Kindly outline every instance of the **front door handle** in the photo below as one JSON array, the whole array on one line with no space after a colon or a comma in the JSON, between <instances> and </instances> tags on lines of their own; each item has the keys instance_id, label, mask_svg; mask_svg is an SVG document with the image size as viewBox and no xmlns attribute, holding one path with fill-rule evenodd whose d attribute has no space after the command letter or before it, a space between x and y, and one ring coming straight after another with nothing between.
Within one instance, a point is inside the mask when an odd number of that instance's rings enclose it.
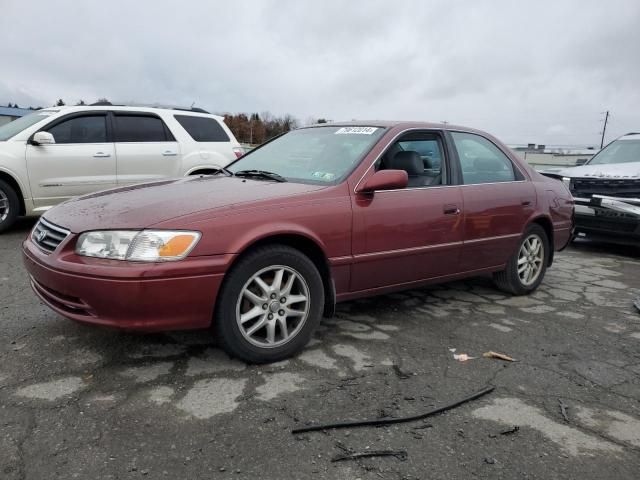
<instances>
[{"instance_id":1,"label":"front door handle","mask_svg":"<svg viewBox=\"0 0 640 480\"><path fill-rule=\"evenodd\" d=\"M162 153L163 156L173 156L177 155L177 151L167 150Z\"/></svg>"},{"instance_id":2,"label":"front door handle","mask_svg":"<svg viewBox=\"0 0 640 480\"><path fill-rule=\"evenodd\" d=\"M444 214L447 215L456 215L460 214L460 209L456 206L458 205L451 204L447 205L444 205L443 210Z\"/></svg>"},{"instance_id":3,"label":"front door handle","mask_svg":"<svg viewBox=\"0 0 640 480\"><path fill-rule=\"evenodd\" d=\"M522 200L521 203L522 206L530 206L532 205L532 201L530 200Z\"/></svg>"},{"instance_id":4,"label":"front door handle","mask_svg":"<svg viewBox=\"0 0 640 480\"><path fill-rule=\"evenodd\" d=\"M92 156L97 158L102 157L110 157L110 153L101 152L97 152Z\"/></svg>"}]
</instances>

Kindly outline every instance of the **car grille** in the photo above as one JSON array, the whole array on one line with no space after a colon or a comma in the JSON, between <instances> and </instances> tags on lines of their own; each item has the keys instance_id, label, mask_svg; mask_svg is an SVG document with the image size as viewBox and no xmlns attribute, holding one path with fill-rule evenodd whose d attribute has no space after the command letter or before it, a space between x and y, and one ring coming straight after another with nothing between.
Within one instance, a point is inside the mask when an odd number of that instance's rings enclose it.
<instances>
[{"instance_id":1,"label":"car grille","mask_svg":"<svg viewBox=\"0 0 640 480\"><path fill-rule=\"evenodd\" d=\"M571 192L575 198L589 198L595 194L627 198L635 198L640 197L640 179L620 179L588 178L575 178L571 180Z\"/></svg>"},{"instance_id":2,"label":"car grille","mask_svg":"<svg viewBox=\"0 0 640 480\"><path fill-rule=\"evenodd\" d=\"M69 234L69 231L61 227L55 225L45 220L44 218L40 218L40 219L34 228L31 235L32 241L43 250L50 253L56 250L56 249Z\"/></svg>"}]
</instances>

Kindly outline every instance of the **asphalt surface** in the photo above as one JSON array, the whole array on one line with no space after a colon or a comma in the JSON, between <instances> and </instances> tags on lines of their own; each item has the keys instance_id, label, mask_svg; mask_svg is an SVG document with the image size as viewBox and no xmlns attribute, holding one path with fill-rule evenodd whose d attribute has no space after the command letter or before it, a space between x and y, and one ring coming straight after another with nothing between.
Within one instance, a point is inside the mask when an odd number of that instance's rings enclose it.
<instances>
[{"instance_id":1,"label":"asphalt surface","mask_svg":"<svg viewBox=\"0 0 640 480\"><path fill-rule=\"evenodd\" d=\"M483 278L341 304L337 318L325 320L315 339L299 357L272 366L249 366L229 358L212 346L210 332L137 335L85 327L63 319L41 304L30 290L18 247L34 222L24 219L12 233L0 235L0 479L104 478L255 479L411 479L526 478L637 479L640 468L640 314L631 303L640 293L640 251L603 245L578 244L559 254L540 289L529 297L507 297ZM496 386L494 392L436 417L404 424L291 435L290 429L320 422L414 415L466 396L488 385ZM331 462L335 455L379 450L406 451L406 460L400 455ZM481 356L486 351L502 352L519 360L513 363ZM462 363L453 356L464 353L474 358Z\"/></svg>"}]
</instances>

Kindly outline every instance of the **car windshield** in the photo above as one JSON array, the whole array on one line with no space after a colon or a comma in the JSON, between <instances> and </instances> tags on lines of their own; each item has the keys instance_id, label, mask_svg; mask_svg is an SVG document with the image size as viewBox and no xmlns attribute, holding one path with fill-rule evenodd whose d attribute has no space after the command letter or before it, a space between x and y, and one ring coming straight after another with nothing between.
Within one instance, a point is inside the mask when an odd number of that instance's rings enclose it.
<instances>
[{"instance_id":1,"label":"car windshield","mask_svg":"<svg viewBox=\"0 0 640 480\"><path fill-rule=\"evenodd\" d=\"M29 127L55 113L54 111L39 111L24 116L6 124L0 127L0 141L5 141L13 137Z\"/></svg>"},{"instance_id":2,"label":"car windshield","mask_svg":"<svg viewBox=\"0 0 640 480\"><path fill-rule=\"evenodd\" d=\"M636 139L630 140L618 140L613 142L607 146L592 158L590 162L588 162L589 165L612 164L628 163L635 162L640 162L640 138Z\"/></svg>"},{"instance_id":3,"label":"car windshield","mask_svg":"<svg viewBox=\"0 0 640 480\"><path fill-rule=\"evenodd\" d=\"M381 137L386 129L378 127L339 127L321 127L305 128L292 131L255 150L250 152L228 167L232 173L249 170L259 170L277 174L292 182L323 184L334 184L343 180Z\"/></svg>"}]
</instances>

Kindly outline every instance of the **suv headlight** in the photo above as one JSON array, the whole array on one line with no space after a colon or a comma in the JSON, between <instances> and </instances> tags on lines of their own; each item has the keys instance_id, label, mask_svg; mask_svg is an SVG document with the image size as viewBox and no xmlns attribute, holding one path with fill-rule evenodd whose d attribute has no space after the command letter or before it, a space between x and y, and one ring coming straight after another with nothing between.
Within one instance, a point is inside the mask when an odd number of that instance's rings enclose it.
<instances>
[{"instance_id":1,"label":"suv headlight","mask_svg":"<svg viewBox=\"0 0 640 480\"><path fill-rule=\"evenodd\" d=\"M120 260L150 262L173 261L185 258L195 246L201 237L200 232L186 231L153 230L131 231L110 231L92 231L81 234L76 245L76 254L83 256Z\"/></svg>"}]
</instances>

